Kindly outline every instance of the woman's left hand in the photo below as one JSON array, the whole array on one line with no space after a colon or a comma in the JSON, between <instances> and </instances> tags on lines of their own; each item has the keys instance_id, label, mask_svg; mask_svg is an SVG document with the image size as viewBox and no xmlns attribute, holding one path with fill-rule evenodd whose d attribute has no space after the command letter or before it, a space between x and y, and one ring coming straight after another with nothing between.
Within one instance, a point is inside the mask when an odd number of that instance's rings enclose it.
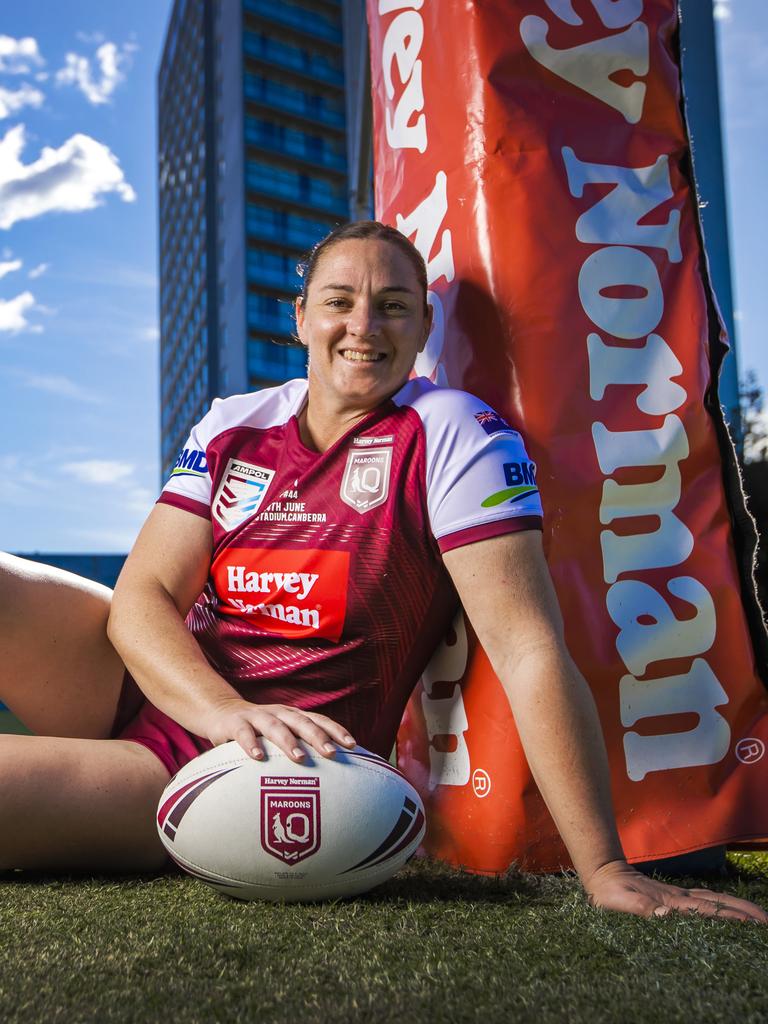
<instances>
[{"instance_id":1,"label":"woman's left hand","mask_svg":"<svg viewBox=\"0 0 768 1024\"><path fill-rule=\"evenodd\" d=\"M590 904L598 908L623 912L645 917L664 916L672 911L733 920L768 923L768 914L755 904L731 895L703 889L688 889L662 883L644 875L623 861L611 861L595 871L585 884Z\"/></svg>"}]
</instances>

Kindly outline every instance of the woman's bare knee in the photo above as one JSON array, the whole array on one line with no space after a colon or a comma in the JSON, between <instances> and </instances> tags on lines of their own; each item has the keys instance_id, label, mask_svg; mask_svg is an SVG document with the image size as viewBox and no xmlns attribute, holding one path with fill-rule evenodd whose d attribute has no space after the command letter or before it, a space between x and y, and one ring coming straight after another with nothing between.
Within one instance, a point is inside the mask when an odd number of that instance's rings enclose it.
<instances>
[{"instance_id":1,"label":"woman's bare knee","mask_svg":"<svg viewBox=\"0 0 768 1024\"><path fill-rule=\"evenodd\" d=\"M170 774L150 751L138 744L114 740L85 740L40 737L0 736L0 858L0 869L19 868L53 870L149 871L161 869L167 857L155 829L155 810L160 796Z\"/></svg>"},{"instance_id":2,"label":"woman's bare knee","mask_svg":"<svg viewBox=\"0 0 768 1024\"><path fill-rule=\"evenodd\" d=\"M108 735L116 712L124 669L106 634L111 594L108 588L55 568L0 553L0 697L32 731L43 734L101 738Z\"/></svg>"}]
</instances>

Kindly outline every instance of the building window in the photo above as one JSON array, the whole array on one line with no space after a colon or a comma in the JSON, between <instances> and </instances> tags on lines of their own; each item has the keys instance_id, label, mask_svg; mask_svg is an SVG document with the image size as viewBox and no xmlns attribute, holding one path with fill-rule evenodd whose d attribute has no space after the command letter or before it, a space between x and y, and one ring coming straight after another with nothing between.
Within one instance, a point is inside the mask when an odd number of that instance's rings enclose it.
<instances>
[{"instance_id":1,"label":"building window","mask_svg":"<svg viewBox=\"0 0 768 1024\"><path fill-rule=\"evenodd\" d=\"M284 112L297 115L311 121L332 127L343 128L345 123L345 116L343 99L333 99L292 86L258 75L247 73L244 77L244 93L246 99L272 108Z\"/></svg>"},{"instance_id":2,"label":"building window","mask_svg":"<svg viewBox=\"0 0 768 1024\"><path fill-rule=\"evenodd\" d=\"M272 342L249 338L247 345L247 370L250 378L281 382L294 377L306 377L307 354L303 346L293 345L279 345Z\"/></svg>"},{"instance_id":3,"label":"building window","mask_svg":"<svg viewBox=\"0 0 768 1024\"><path fill-rule=\"evenodd\" d=\"M289 44L265 34L246 31L243 36L243 46L245 54L258 60L306 75L332 84L343 85L344 77L341 59L314 52L300 47Z\"/></svg>"},{"instance_id":4,"label":"building window","mask_svg":"<svg viewBox=\"0 0 768 1024\"><path fill-rule=\"evenodd\" d=\"M299 249L309 249L336 226L334 222L320 220L284 210L253 203L249 203L246 208L246 231L250 236L293 246Z\"/></svg>"},{"instance_id":5,"label":"building window","mask_svg":"<svg viewBox=\"0 0 768 1024\"><path fill-rule=\"evenodd\" d=\"M283 254L267 250L249 249L246 256L246 264L247 276L249 281L270 286L291 292L297 292L299 283L295 266L295 261Z\"/></svg>"},{"instance_id":6,"label":"building window","mask_svg":"<svg viewBox=\"0 0 768 1024\"><path fill-rule=\"evenodd\" d=\"M258 192L336 213L343 217L347 215L347 199L344 184L336 184L305 174L257 161L247 161L246 166L246 183L248 188Z\"/></svg>"},{"instance_id":7,"label":"building window","mask_svg":"<svg viewBox=\"0 0 768 1024\"><path fill-rule=\"evenodd\" d=\"M245 117L245 142L251 145L303 160L316 166L322 166L341 171L346 171L346 155L343 143L297 129L286 125L255 117Z\"/></svg>"},{"instance_id":8,"label":"building window","mask_svg":"<svg viewBox=\"0 0 768 1024\"><path fill-rule=\"evenodd\" d=\"M341 44L342 40L342 31L339 21L287 0L282 0L278 3L273 0L244 0L244 9L262 16L273 22L293 28L305 34Z\"/></svg>"},{"instance_id":9,"label":"building window","mask_svg":"<svg viewBox=\"0 0 768 1024\"><path fill-rule=\"evenodd\" d=\"M291 337L295 331L295 322L292 302L272 296L256 294L249 294L247 298L247 322L250 329L263 333L279 335L285 337Z\"/></svg>"}]
</instances>

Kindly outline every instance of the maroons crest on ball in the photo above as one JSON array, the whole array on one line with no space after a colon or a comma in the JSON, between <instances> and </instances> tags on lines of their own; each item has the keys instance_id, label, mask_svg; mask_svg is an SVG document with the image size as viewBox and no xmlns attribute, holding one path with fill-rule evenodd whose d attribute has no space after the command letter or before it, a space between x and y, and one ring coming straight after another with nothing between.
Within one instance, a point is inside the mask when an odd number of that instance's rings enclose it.
<instances>
[{"instance_id":1,"label":"maroons crest on ball","mask_svg":"<svg viewBox=\"0 0 768 1024\"><path fill-rule=\"evenodd\" d=\"M234 740L208 751L184 766L170 781L161 797L157 814L158 833L168 853L184 870L224 893L237 898L294 901L327 899L359 894L389 879L415 851L425 834L425 815L420 797L399 771L384 759L358 746L352 751L340 750L330 761L307 749L306 764L296 764L269 741L262 740L267 756L262 762L251 759Z\"/></svg>"}]
</instances>

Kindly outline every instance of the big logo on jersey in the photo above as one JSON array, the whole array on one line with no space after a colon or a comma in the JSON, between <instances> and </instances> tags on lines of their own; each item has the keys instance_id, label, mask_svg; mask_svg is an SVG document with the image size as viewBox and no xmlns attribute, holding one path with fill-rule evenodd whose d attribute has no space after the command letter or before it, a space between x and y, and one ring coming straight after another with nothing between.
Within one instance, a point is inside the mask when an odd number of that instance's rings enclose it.
<instances>
[{"instance_id":1,"label":"big logo on jersey","mask_svg":"<svg viewBox=\"0 0 768 1024\"><path fill-rule=\"evenodd\" d=\"M233 458L228 461L211 506L213 518L228 532L255 514L260 507L275 474L274 470L258 466Z\"/></svg>"},{"instance_id":2,"label":"big logo on jersey","mask_svg":"<svg viewBox=\"0 0 768 1024\"><path fill-rule=\"evenodd\" d=\"M340 497L348 505L361 514L369 511L385 502L388 496L392 456L392 447L354 449L349 452L340 491Z\"/></svg>"},{"instance_id":3,"label":"big logo on jersey","mask_svg":"<svg viewBox=\"0 0 768 1024\"><path fill-rule=\"evenodd\" d=\"M288 638L325 638L337 641L343 629L346 609L350 553L345 551L309 549L291 550L228 547L224 549L212 566L212 575L221 604L220 609L222 613L246 619L261 632Z\"/></svg>"},{"instance_id":4,"label":"big logo on jersey","mask_svg":"<svg viewBox=\"0 0 768 1024\"><path fill-rule=\"evenodd\" d=\"M316 852L320 845L320 779L308 777L264 777L261 782L261 840L263 848L273 856L287 864L294 865Z\"/></svg>"}]
</instances>

